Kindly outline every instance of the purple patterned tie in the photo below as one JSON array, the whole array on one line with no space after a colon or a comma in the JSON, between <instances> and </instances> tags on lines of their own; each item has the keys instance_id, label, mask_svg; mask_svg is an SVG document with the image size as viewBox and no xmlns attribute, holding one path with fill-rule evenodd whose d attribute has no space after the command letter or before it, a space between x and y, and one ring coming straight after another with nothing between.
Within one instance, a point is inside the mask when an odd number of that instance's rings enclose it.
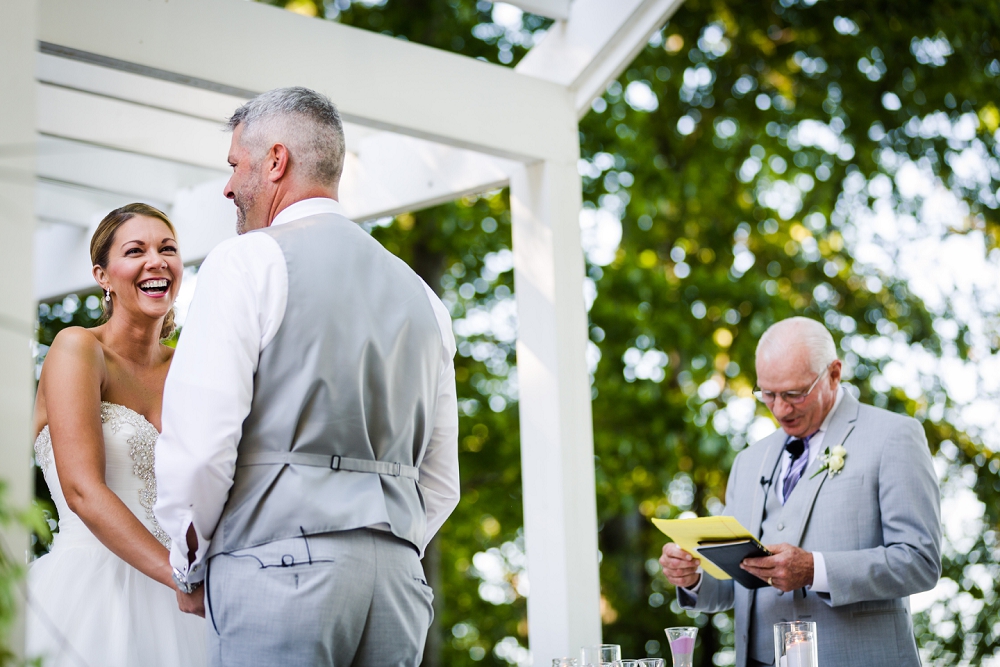
<instances>
[{"instance_id":1,"label":"purple patterned tie","mask_svg":"<svg viewBox=\"0 0 1000 667\"><path fill-rule=\"evenodd\" d=\"M803 439L796 438L791 440L786 444L785 449L792 455L792 461L786 474L783 484L783 504L789 497L792 491L800 479L808 464L809 456L803 455L807 450L808 442L812 436L811 435Z\"/></svg>"}]
</instances>

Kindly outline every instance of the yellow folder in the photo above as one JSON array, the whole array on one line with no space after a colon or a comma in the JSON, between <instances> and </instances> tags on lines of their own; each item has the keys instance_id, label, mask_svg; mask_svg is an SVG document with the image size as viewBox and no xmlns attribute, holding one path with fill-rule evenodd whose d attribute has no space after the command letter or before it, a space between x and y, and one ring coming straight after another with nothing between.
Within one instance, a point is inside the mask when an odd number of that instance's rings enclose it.
<instances>
[{"instance_id":1,"label":"yellow folder","mask_svg":"<svg viewBox=\"0 0 1000 667\"><path fill-rule=\"evenodd\" d=\"M732 578L705 557L698 555L697 549L702 542L720 542L724 541L756 538L734 518L730 516L715 516L689 519L664 520L655 518L651 520L657 528L671 539L682 549L701 561L702 570L716 579L724 580Z\"/></svg>"}]
</instances>

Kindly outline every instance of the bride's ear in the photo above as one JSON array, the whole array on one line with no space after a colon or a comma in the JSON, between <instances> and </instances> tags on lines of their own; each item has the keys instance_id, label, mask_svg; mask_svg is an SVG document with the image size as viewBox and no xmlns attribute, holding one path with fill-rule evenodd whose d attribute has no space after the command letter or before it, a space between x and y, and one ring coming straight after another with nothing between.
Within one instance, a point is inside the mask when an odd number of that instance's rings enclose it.
<instances>
[{"instance_id":1,"label":"bride's ear","mask_svg":"<svg viewBox=\"0 0 1000 667\"><path fill-rule=\"evenodd\" d=\"M96 282L98 283L102 290L106 290L110 288L110 283L108 279L106 271L100 265L96 264L92 268L92 274Z\"/></svg>"}]
</instances>

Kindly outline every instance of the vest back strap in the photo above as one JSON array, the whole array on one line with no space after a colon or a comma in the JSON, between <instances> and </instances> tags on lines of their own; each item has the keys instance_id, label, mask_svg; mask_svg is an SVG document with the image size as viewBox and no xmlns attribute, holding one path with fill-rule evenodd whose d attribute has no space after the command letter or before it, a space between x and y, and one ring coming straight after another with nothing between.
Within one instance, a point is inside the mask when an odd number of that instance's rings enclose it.
<instances>
[{"instance_id":1,"label":"vest back strap","mask_svg":"<svg viewBox=\"0 0 1000 667\"><path fill-rule=\"evenodd\" d=\"M302 465L325 468L337 471L346 471L376 474L408 478L419 482L419 470L415 467L389 462L368 460L344 457L337 455L329 455L294 452L254 452L238 456L237 466L242 467L262 465Z\"/></svg>"}]
</instances>

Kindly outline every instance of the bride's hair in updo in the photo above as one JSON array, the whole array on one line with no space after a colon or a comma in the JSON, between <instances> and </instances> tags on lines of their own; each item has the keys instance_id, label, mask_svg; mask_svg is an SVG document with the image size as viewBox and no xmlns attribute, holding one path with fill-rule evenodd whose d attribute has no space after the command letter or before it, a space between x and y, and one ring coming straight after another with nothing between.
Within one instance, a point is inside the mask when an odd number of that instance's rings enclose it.
<instances>
[{"instance_id":1,"label":"bride's hair in updo","mask_svg":"<svg viewBox=\"0 0 1000 667\"><path fill-rule=\"evenodd\" d=\"M149 205L141 203L133 203L111 211L99 224L92 237L90 245L92 264L107 270L109 256L116 232L124 223L136 216L143 216L152 218L162 221L176 237L176 230L166 215L161 211ZM174 311L171 307L164 319L160 334L161 340L169 337L175 331ZM113 302L106 300L102 294L100 301L104 315L101 321L105 322L110 319L113 313Z\"/></svg>"}]
</instances>

